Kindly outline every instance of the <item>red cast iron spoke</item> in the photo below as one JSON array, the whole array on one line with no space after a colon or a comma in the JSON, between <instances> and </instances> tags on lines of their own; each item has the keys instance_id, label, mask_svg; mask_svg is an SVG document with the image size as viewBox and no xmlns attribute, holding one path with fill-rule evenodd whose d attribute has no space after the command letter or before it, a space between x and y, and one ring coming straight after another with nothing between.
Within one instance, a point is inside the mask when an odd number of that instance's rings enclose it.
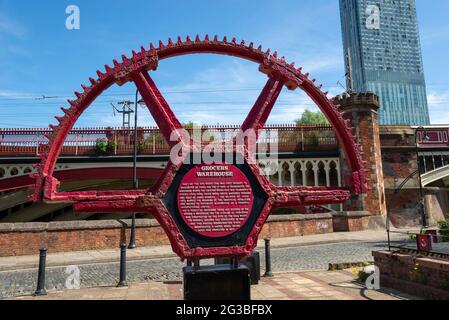
<instances>
[{"instance_id":1,"label":"red cast iron spoke","mask_svg":"<svg viewBox=\"0 0 449 320\"><path fill-rule=\"evenodd\" d=\"M274 207L278 208L283 207L283 208L290 207L296 207L300 205L306 206L307 205L332 204L340 204L350 199L350 191L344 188L328 187L275 187L275 198Z\"/></svg>"},{"instance_id":2,"label":"red cast iron spoke","mask_svg":"<svg viewBox=\"0 0 449 320\"><path fill-rule=\"evenodd\" d=\"M180 138L179 135L175 141L170 141L171 135L179 130L183 128L181 124L176 117L154 82L146 71L143 71L133 76L132 78L138 89L149 110L167 142L171 147L179 142Z\"/></svg>"},{"instance_id":3,"label":"red cast iron spoke","mask_svg":"<svg viewBox=\"0 0 449 320\"><path fill-rule=\"evenodd\" d=\"M132 200L107 200L99 201L79 202L74 204L74 210L77 214L96 213L102 212L113 213L122 213L126 212L131 213L149 213L153 214L156 206L156 202L161 201L158 199L152 198L145 201L145 206L142 205L134 199ZM142 198L143 194L139 197Z\"/></svg>"},{"instance_id":4,"label":"red cast iron spoke","mask_svg":"<svg viewBox=\"0 0 449 320\"><path fill-rule=\"evenodd\" d=\"M281 81L270 77L266 84L254 105L241 127L241 131L244 132L250 129L255 130L256 138L257 139L266 122L283 87L284 83Z\"/></svg>"},{"instance_id":5,"label":"red cast iron spoke","mask_svg":"<svg viewBox=\"0 0 449 320\"><path fill-rule=\"evenodd\" d=\"M51 201L66 201L70 202L91 201L121 201L135 201L141 197L145 194L145 190L126 190L122 191L118 190L112 190L110 191L98 191L60 192L56 193L51 196Z\"/></svg>"}]
</instances>

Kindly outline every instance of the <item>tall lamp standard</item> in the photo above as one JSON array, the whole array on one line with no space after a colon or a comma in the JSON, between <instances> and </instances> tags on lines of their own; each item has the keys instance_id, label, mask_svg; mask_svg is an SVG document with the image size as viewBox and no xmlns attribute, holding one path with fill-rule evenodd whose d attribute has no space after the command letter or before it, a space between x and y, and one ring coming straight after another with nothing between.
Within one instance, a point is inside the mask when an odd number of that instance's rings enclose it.
<instances>
[{"instance_id":1,"label":"tall lamp standard","mask_svg":"<svg viewBox=\"0 0 449 320\"><path fill-rule=\"evenodd\" d=\"M421 142L430 140L424 127L421 126L416 129L415 130L415 138L416 156L418 168L418 176L420 193L419 208L422 219L422 225L423 227L427 227L427 219L425 209L424 200L424 196L422 183L421 172L421 168L419 156L419 151L418 132L422 133L421 134ZM424 160L422 161L425 161L425 157Z\"/></svg>"},{"instance_id":2,"label":"tall lamp standard","mask_svg":"<svg viewBox=\"0 0 449 320\"><path fill-rule=\"evenodd\" d=\"M135 109L134 116L135 114L134 125L134 139L133 162L133 189L136 190L138 189L137 166L138 140L138 105L145 106L145 102L142 100L138 100L139 94L138 90L136 90L135 101ZM132 218L130 241L128 249L134 249L137 247L136 242L136 213L133 213Z\"/></svg>"}]
</instances>

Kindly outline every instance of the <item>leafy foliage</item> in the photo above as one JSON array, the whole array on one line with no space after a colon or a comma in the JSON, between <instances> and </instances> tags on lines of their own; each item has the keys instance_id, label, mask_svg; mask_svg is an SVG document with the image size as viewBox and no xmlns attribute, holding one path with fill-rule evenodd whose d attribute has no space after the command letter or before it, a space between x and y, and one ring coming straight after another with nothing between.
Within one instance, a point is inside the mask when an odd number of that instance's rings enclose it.
<instances>
[{"instance_id":1,"label":"leafy foliage","mask_svg":"<svg viewBox=\"0 0 449 320\"><path fill-rule=\"evenodd\" d=\"M441 221L439 221L438 224L440 231L439 229L439 233L442 237L441 242L449 242L449 219Z\"/></svg>"},{"instance_id":2,"label":"leafy foliage","mask_svg":"<svg viewBox=\"0 0 449 320\"><path fill-rule=\"evenodd\" d=\"M106 139L99 139L95 141L97 142L96 143L95 148L96 152L101 153L107 153L108 143Z\"/></svg>"},{"instance_id":3,"label":"leafy foliage","mask_svg":"<svg viewBox=\"0 0 449 320\"><path fill-rule=\"evenodd\" d=\"M183 125L184 128L188 130L188 129L192 129L200 127L199 126L199 125L192 121L185 123Z\"/></svg>"},{"instance_id":4,"label":"leafy foliage","mask_svg":"<svg viewBox=\"0 0 449 320\"><path fill-rule=\"evenodd\" d=\"M299 125L325 125L329 124L329 123L327 119L321 111L314 112L307 109L303 112L301 118L295 120L296 124Z\"/></svg>"},{"instance_id":5,"label":"leafy foliage","mask_svg":"<svg viewBox=\"0 0 449 320\"><path fill-rule=\"evenodd\" d=\"M114 141L109 141L106 139L103 138L101 139L96 140L95 149L97 153L105 153L110 152L115 150L117 146L117 143Z\"/></svg>"}]
</instances>

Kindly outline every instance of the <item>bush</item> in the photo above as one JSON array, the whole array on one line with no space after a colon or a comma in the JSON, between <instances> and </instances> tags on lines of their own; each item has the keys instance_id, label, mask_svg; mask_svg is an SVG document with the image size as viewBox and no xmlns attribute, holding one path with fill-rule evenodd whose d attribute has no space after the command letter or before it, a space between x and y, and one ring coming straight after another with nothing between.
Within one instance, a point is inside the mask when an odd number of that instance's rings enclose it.
<instances>
[{"instance_id":1,"label":"bush","mask_svg":"<svg viewBox=\"0 0 449 320\"><path fill-rule=\"evenodd\" d=\"M442 236L441 242L449 242L449 220L438 221L439 232L440 236Z\"/></svg>"},{"instance_id":2,"label":"bush","mask_svg":"<svg viewBox=\"0 0 449 320\"><path fill-rule=\"evenodd\" d=\"M95 141L97 142L96 143L95 148L96 152L101 153L106 153L108 148L108 143L106 139L99 139Z\"/></svg>"},{"instance_id":3,"label":"bush","mask_svg":"<svg viewBox=\"0 0 449 320\"><path fill-rule=\"evenodd\" d=\"M115 151L116 147L118 146L117 142L113 141L108 141L107 146L107 151L111 151L109 152Z\"/></svg>"},{"instance_id":4,"label":"bush","mask_svg":"<svg viewBox=\"0 0 449 320\"><path fill-rule=\"evenodd\" d=\"M416 234L412 234L409 236L410 240L416 240L417 238ZM425 229L423 228L421 228L419 234L425 234Z\"/></svg>"},{"instance_id":5,"label":"bush","mask_svg":"<svg viewBox=\"0 0 449 320\"><path fill-rule=\"evenodd\" d=\"M358 270L357 278L357 282L362 283L360 284L365 284L367 280L370 275L370 274L364 271L365 270L360 270L359 272Z\"/></svg>"},{"instance_id":6,"label":"bush","mask_svg":"<svg viewBox=\"0 0 449 320\"><path fill-rule=\"evenodd\" d=\"M106 139L102 138L97 140L96 141L95 149L97 153L105 153L114 151L117 146L117 143L114 141L109 141Z\"/></svg>"}]
</instances>

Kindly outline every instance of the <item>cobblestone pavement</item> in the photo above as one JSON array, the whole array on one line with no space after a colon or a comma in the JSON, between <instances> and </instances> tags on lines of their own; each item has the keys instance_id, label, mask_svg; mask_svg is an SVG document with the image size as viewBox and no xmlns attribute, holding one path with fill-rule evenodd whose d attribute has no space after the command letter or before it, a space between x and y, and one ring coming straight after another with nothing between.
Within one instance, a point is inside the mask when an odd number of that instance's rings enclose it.
<instances>
[{"instance_id":1,"label":"cobblestone pavement","mask_svg":"<svg viewBox=\"0 0 449 320\"><path fill-rule=\"evenodd\" d=\"M340 243L313 245L279 248L272 248L272 270L278 272L308 270L326 270L329 263L373 261L372 250L386 250L385 242L362 242ZM183 264L176 258L157 259L132 261L127 262L127 282L160 281L182 281L182 270ZM30 294L34 292L37 281L37 269L0 272L0 298ZM81 288L104 286L112 286L118 283L119 275L119 263L105 263L101 264L79 265ZM46 287L48 291L65 289L67 276L65 267L47 268L46 279ZM264 272L264 255L261 251L261 262L262 272ZM210 260L202 264L211 264Z\"/></svg>"}]
</instances>

